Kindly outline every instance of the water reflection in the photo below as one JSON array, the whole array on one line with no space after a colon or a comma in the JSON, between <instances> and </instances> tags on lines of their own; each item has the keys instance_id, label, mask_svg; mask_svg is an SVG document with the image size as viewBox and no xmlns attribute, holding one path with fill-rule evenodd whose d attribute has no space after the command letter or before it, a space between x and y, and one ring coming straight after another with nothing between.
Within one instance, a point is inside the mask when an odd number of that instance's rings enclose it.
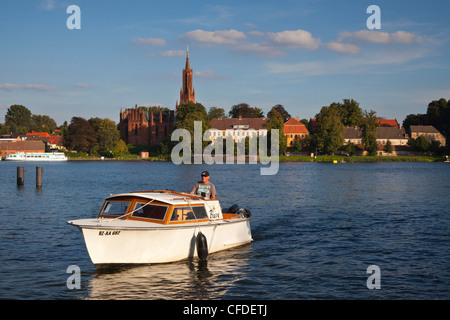
<instances>
[{"instance_id":1,"label":"water reflection","mask_svg":"<svg viewBox=\"0 0 450 320\"><path fill-rule=\"evenodd\" d=\"M233 287L233 283L247 277L249 257L252 245L250 244L232 250L211 254L206 262L195 259L191 259L173 263L128 267L123 267L103 269L97 269L88 285L89 294L87 299L150 299L154 300L161 299L168 299L172 300L181 299L219 299L224 297L229 289Z\"/></svg>"}]
</instances>

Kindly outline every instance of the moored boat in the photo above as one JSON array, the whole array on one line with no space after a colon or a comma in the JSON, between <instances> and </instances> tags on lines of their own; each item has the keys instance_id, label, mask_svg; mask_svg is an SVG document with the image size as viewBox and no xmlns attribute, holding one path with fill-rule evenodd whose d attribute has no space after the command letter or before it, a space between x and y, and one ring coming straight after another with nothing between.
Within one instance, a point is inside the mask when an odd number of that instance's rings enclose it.
<instances>
[{"instance_id":1,"label":"moored boat","mask_svg":"<svg viewBox=\"0 0 450 320\"><path fill-rule=\"evenodd\" d=\"M20 151L15 153L9 154L6 156L5 160L12 161L67 161L68 159L63 152L39 153L40 152L25 153Z\"/></svg>"},{"instance_id":2,"label":"moored boat","mask_svg":"<svg viewBox=\"0 0 450 320\"><path fill-rule=\"evenodd\" d=\"M117 194L107 197L97 218L72 220L67 223L78 227L82 232L89 255L93 263L98 267L117 264L144 264L172 262L194 257L205 259L208 254L242 245L252 241L250 225L250 211L246 209L239 209L235 204L227 212L223 212L218 200L207 200L202 197L185 193L168 190L156 190Z\"/></svg>"}]
</instances>

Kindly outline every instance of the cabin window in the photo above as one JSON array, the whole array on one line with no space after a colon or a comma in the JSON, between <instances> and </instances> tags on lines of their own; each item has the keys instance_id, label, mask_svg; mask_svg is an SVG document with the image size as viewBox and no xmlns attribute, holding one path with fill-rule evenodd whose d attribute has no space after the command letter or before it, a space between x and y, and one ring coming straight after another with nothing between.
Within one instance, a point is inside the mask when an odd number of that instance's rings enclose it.
<instances>
[{"instance_id":1,"label":"cabin window","mask_svg":"<svg viewBox=\"0 0 450 320\"><path fill-rule=\"evenodd\" d=\"M174 208L171 219L171 221L178 221L193 220L197 219L199 220L208 218L204 206L193 206L192 208L190 207L180 207Z\"/></svg>"},{"instance_id":2,"label":"cabin window","mask_svg":"<svg viewBox=\"0 0 450 320\"><path fill-rule=\"evenodd\" d=\"M129 205L129 201L108 201L106 204L102 213L102 215L115 215L120 216L125 214Z\"/></svg>"},{"instance_id":3,"label":"cabin window","mask_svg":"<svg viewBox=\"0 0 450 320\"><path fill-rule=\"evenodd\" d=\"M148 218L149 219L164 220L166 212L168 207L167 206L163 206L150 204L142 203L138 202L135 207L133 211L134 211L132 215L134 217Z\"/></svg>"}]
</instances>

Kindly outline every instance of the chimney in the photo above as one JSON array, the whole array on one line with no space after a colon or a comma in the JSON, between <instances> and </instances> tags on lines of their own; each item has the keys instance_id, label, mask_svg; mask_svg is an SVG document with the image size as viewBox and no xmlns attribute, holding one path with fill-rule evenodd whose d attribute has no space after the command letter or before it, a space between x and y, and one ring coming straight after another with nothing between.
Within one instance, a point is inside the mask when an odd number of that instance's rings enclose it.
<instances>
[{"instance_id":1,"label":"chimney","mask_svg":"<svg viewBox=\"0 0 450 320\"><path fill-rule=\"evenodd\" d=\"M299 121L299 116L298 117L297 115L296 120Z\"/></svg>"}]
</instances>

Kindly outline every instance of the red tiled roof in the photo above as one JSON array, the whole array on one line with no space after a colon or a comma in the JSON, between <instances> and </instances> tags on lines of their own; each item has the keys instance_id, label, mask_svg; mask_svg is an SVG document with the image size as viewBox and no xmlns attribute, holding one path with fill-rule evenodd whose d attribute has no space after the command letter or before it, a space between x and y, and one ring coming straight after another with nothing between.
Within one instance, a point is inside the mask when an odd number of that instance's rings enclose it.
<instances>
[{"instance_id":1,"label":"red tiled roof","mask_svg":"<svg viewBox=\"0 0 450 320\"><path fill-rule=\"evenodd\" d=\"M29 132L25 135L30 136L35 136L46 137L50 137L50 134L46 132L37 132L31 131L33 132Z\"/></svg>"},{"instance_id":2,"label":"red tiled roof","mask_svg":"<svg viewBox=\"0 0 450 320\"><path fill-rule=\"evenodd\" d=\"M377 121L380 125L380 127L399 127L399 125L396 119L378 119Z\"/></svg>"},{"instance_id":3,"label":"red tiled roof","mask_svg":"<svg viewBox=\"0 0 450 320\"><path fill-rule=\"evenodd\" d=\"M45 143L40 140L33 140L31 141L20 141L4 142L0 142L0 147L2 154L9 153L18 152L16 151L38 152L45 152Z\"/></svg>"},{"instance_id":4,"label":"red tiled roof","mask_svg":"<svg viewBox=\"0 0 450 320\"><path fill-rule=\"evenodd\" d=\"M304 133L309 133L305 125L299 121L294 118L290 118L289 120L284 123L284 132L285 134Z\"/></svg>"},{"instance_id":5,"label":"red tiled roof","mask_svg":"<svg viewBox=\"0 0 450 320\"><path fill-rule=\"evenodd\" d=\"M59 142L60 144L60 142L62 138L62 136L51 136L48 141L50 144L57 145Z\"/></svg>"}]
</instances>

